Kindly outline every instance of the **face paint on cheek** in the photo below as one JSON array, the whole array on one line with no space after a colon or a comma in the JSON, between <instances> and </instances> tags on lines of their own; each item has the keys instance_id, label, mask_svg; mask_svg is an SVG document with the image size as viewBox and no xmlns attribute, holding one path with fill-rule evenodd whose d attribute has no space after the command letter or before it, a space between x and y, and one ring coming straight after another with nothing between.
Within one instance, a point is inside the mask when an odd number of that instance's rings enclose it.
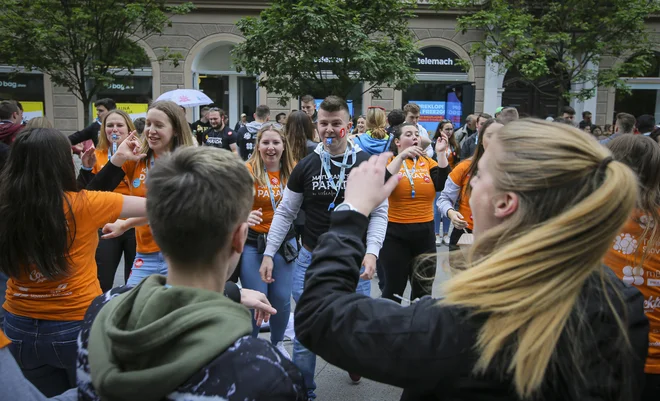
<instances>
[{"instance_id":1,"label":"face paint on cheek","mask_svg":"<svg viewBox=\"0 0 660 401\"><path fill-rule=\"evenodd\" d=\"M344 138L346 134L346 131L343 127L340 131L340 137L343 138Z\"/></svg>"}]
</instances>

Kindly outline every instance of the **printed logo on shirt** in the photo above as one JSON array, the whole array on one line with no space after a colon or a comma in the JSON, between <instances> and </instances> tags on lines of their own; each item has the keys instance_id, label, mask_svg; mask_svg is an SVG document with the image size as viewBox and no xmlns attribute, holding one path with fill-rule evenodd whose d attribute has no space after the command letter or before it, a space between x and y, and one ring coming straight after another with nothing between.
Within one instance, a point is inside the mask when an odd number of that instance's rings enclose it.
<instances>
[{"instance_id":1,"label":"printed logo on shirt","mask_svg":"<svg viewBox=\"0 0 660 401\"><path fill-rule=\"evenodd\" d=\"M623 277L622 281L628 285L644 285L644 271L642 267L637 267L625 266L622 271L623 271Z\"/></svg>"},{"instance_id":2,"label":"printed logo on shirt","mask_svg":"<svg viewBox=\"0 0 660 401\"><path fill-rule=\"evenodd\" d=\"M139 268L143 266L144 262L141 258L137 258L134 264L134 266L137 268Z\"/></svg>"},{"instance_id":3,"label":"printed logo on shirt","mask_svg":"<svg viewBox=\"0 0 660 401\"><path fill-rule=\"evenodd\" d=\"M230 136L234 133L232 131L228 131L227 135Z\"/></svg>"},{"instance_id":4,"label":"printed logo on shirt","mask_svg":"<svg viewBox=\"0 0 660 401\"><path fill-rule=\"evenodd\" d=\"M430 183L431 181L430 177L425 175L424 178L423 178L426 183Z\"/></svg>"},{"instance_id":5,"label":"printed logo on shirt","mask_svg":"<svg viewBox=\"0 0 660 401\"><path fill-rule=\"evenodd\" d=\"M279 185L279 181L276 177L272 177L271 180L271 184L274 185Z\"/></svg>"},{"instance_id":6,"label":"printed logo on shirt","mask_svg":"<svg viewBox=\"0 0 660 401\"><path fill-rule=\"evenodd\" d=\"M623 254L624 255L628 255L633 254L636 250L638 246L638 241L631 235L626 233L622 233L616 237L614 242L613 249Z\"/></svg>"},{"instance_id":7,"label":"printed logo on shirt","mask_svg":"<svg viewBox=\"0 0 660 401\"><path fill-rule=\"evenodd\" d=\"M207 140L207 145L218 146L222 146L222 138L218 137L209 137Z\"/></svg>"},{"instance_id":8,"label":"printed logo on shirt","mask_svg":"<svg viewBox=\"0 0 660 401\"><path fill-rule=\"evenodd\" d=\"M424 161L420 161L418 164L418 165L423 167L424 165L425 167L425 162Z\"/></svg>"},{"instance_id":9,"label":"printed logo on shirt","mask_svg":"<svg viewBox=\"0 0 660 401\"><path fill-rule=\"evenodd\" d=\"M41 283L47 280L42 273L41 273L36 270L32 270L30 274L30 280L37 283Z\"/></svg>"},{"instance_id":10,"label":"printed logo on shirt","mask_svg":"<svg viewBox=\"0 0 660 401\"><path fill-rule=\"evenodd\" d=\"M655 224L652 217L646 215L642 215L639 219L639 224L642 229L646 229L648 227L646 226L654 227Z\"/></svg>"},{"instance_id":11,"label":"printed logo on shirt","mask_svg":"<svg viewBox=\"0 0 660 401\"><path fill-rule=\"evenodd\" d=\"M644 301L644 307L645 313L650 313L655 312L656 308L660 308L660 297L649 296L649 298Z\"/></svg>"},{"instance_id":12,"label":"printed logo on shirt","mask_svg":"<svg viewBox=\"0 0 660 401\"><path fill-rule=\"evenodd\" d=\"M257 197L264 198L270 198L270 195L268 190L267 187L263 186L259 186L257 192ZM277 188L273 188L273 194L276 199L279 199L281 196L281 192L278 186Z\"/></svg>"},{"instance_id":13,"label":"printed logo on shirt","mask_svg":"<svg viewBox=\"0 0 660 401\"><path fill-rule=\"evenodd\" d=\"M248 140L251 139L251 134L248 132L247 131L244 135L244 139Z\"/></svg>"},{"instance_id":14,"label":"printed logo on shirt","mask_svg":"<svg viewBox=\"0 0 660 401\"><path fill-rule=\"evenodd\" d=\"M312 190L314 195L335 195L335 191L330 183L330 182L325 174L314 176L312 180ZM348 178L348 173L346 173L345 177L340 189L346 189L346 182ZM339 174L334 174L332 178L333 178L335 184L339 183Z\"/></svg>"}]
</instances>

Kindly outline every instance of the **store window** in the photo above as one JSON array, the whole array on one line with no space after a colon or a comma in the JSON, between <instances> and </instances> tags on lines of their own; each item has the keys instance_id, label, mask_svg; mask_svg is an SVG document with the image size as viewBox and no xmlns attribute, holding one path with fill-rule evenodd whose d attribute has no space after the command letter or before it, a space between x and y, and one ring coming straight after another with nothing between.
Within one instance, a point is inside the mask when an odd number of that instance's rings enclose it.
<instances>
[{"instance_id":1,"label":"store window","mask_svg":"<svg viewBox=\"0 0 660 401\"><path fill-rule=\"evenodd\" d=\"M249 77L242 73L238 73L232 62L231 51L234 45L230 43L219 42L211 45L198 55L193 63L193 71L198 89L202 91L213 100L212 106L221 108L228 114L229 124L232 128L240 118L240 114L245 113L249 121L253 120L253 115L258 104L258 86L254 77ZM195 114L196 119L199 114L198 109Z\"/></svg>"},{"instance_id":2,"label":"store window","mask_svg":"<svg viewBox=\"0 0 660 401\"><path fill-rule=\"evenodd\" d=\"M645 114L655 115L656 121L660 121L660 53L655 52L655 58L650 69L643 77L627 79L627 82L631 89L631 93L627 93L623 91L617 91L615 101L615 111L612 118L618 113L623 112L639 116Z\"/></svg>"},{"instance_id":3,"label":"store window","mask_svg":"<svg viewBox=\"0 0 660 401\"><path fill-rule=\"evenodd\" d=\"M0 100L16 100L20 102L24 110L24 120L26 121L35 117L41 117L45 115L44 78L43 74L39 73L26 73L12 74L8 72L6 73L0 73Z\"/></svg>"},{"instance_id":4,"label":"store window","mask_svg":"<svg viewBox=\"0 0 660 401\"><path fill-rule=\"evenodd\" d=\"M114 81L105 85L104 88L97 93L96 99L109 98L113 99L117 104L117 108L126 112L134 119L141 117L146 117L146 113L149 105L152 101L152 91L153 79L151 75L151 69L145 69L140 70L139 75L117 76ZM92 113L94 118L96 118L96 111L94 107Z\"/></svg>"},{"instance_id":5,"label":"store window","mask_svg":"<svg viewBox=\"0 0 660 401\"><path fill-rule=\"evenodd\" d=\"M439 122L443 120L449 120L453 122L455 127L459 128L464 122L467 116L474 112L474 84L469 82L468 75L458 61L462 59L451 50L441 46L433 46L420 49L422 53L412 66L419 71L416 75L418 83L411 86L403 92L402 101L402 106L408 103L417 103L420 107L420 124L430 132L435 132Z\"/></svg>"}]
</instances>

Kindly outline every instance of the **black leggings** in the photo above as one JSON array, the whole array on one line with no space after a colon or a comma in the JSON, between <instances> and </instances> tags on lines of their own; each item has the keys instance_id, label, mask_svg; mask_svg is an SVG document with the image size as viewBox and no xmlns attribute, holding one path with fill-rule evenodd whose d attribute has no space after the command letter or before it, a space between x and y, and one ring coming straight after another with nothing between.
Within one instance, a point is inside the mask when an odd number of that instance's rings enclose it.
<instances>
[{"instance_id":1,"label":"black leggings","mask_svg":"<svg viewBox=\"0 0 660 401\"><path fill-rule=\"evenodd\" d=\"M423 223L412 223L408 224L394 223L388 223L387 233L379 256L385 276L385 284L382 297L399 302L402 300L394 296L395 294L402 296L409 279L412 287L411 300L427 295L431 295L432 281L435 276L435 263L424 270L419 270L416 265L415 260L419 255L428 254L435 254L436 248L434 230L434 221ZM421 273L422 277L418 277Z\"/></svg>"},{"instance_id":2,"label":"black leggings","mask_svg":"<svg viewBox=\"0 0 660 401\"><path fill-rule=\"evenodd\" d=\"M112 289L117 268L121 260L122 254L124 257L124 284L128 279L135 259L136 251L135 229L132 228L117 238L107 239L101 239L102 232L99 229L99 244L96 251L97 276L103 293Z\"/></svg>"}]
</instances>

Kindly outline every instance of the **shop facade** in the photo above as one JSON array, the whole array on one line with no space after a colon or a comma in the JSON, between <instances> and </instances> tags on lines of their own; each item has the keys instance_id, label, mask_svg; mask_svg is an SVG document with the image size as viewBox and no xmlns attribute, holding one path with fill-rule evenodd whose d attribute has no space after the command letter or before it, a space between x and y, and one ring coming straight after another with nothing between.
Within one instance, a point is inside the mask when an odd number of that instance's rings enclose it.
<instances>
[{"instance_id":1,"label":"shop facade","mask_svg":"<svg viewBox=\"0 0 660 401\"><path fill-rule=\"evenodd\" d=\"M251 119L258 104L267 104L271 109L271 119L278 113L299 109L299 100L292 98L283 106L278 103L278 96L258 86L255 78L236 71L229 55L233 47L244 40L235 23L244 16L255 16L269 3L265 1L242 3L231 1L203 1L196 4L197 8L190 14L172 17L172 24L163 35L150 37L139 43L152 61L167 49L181 53L184 59L178 66L153 62L130 76L122 76L99 93L99 97L111 97L134 115L142 113L150 101L167 91L179 88L195 88L203 91L214 100L214 104L227 112L232 127L244 112ZM416 84L402 91L382 87L379 99L364 91L371 86L366 82L349 95L354 116L365 114L368 106L380 106L389 111L413 101L422 107L421 121L432 125L443 119L453 120L456 125L463 124L467 115L483 111L492 114L498 106L517 106L523 113L543 118L550 114L553 103L520 84L513 72L505 71L489 61L469 55L472 45L484 39L481 31L472 30L462 33L456 31L456 19L459 14L450 12L436 13L428 9L420 2L418 17L410 21L410 28L421 53L414 66L418 71ZM8 83L0 88L0 98L10 98L29 103L53 121L56 127L65 132L72 132L86 126L82 105L67 89L53 85L47 75L36 73L25 73L15 82L8 79L9 68L0 68L0 84ZM595 97L584 102L571 102L578 114L587 109L594 114L596 123L604 124L612 119L615 111L624 111L625 107L640 103L660 120L660 72L655 70L650 76L631 80L634 96L627 98L610 89L598 88ZM198 108L187 110L187 118L193 122L199 115ZM660 33L660 22L651 20L650 25ZM602 63L604 68L622 60L607 60ZM459 64L469 65L466 72ZM324 94L311 94L320 99ZM633 114L643 114L640 109Z\"/></svg>"}]
</instances>

